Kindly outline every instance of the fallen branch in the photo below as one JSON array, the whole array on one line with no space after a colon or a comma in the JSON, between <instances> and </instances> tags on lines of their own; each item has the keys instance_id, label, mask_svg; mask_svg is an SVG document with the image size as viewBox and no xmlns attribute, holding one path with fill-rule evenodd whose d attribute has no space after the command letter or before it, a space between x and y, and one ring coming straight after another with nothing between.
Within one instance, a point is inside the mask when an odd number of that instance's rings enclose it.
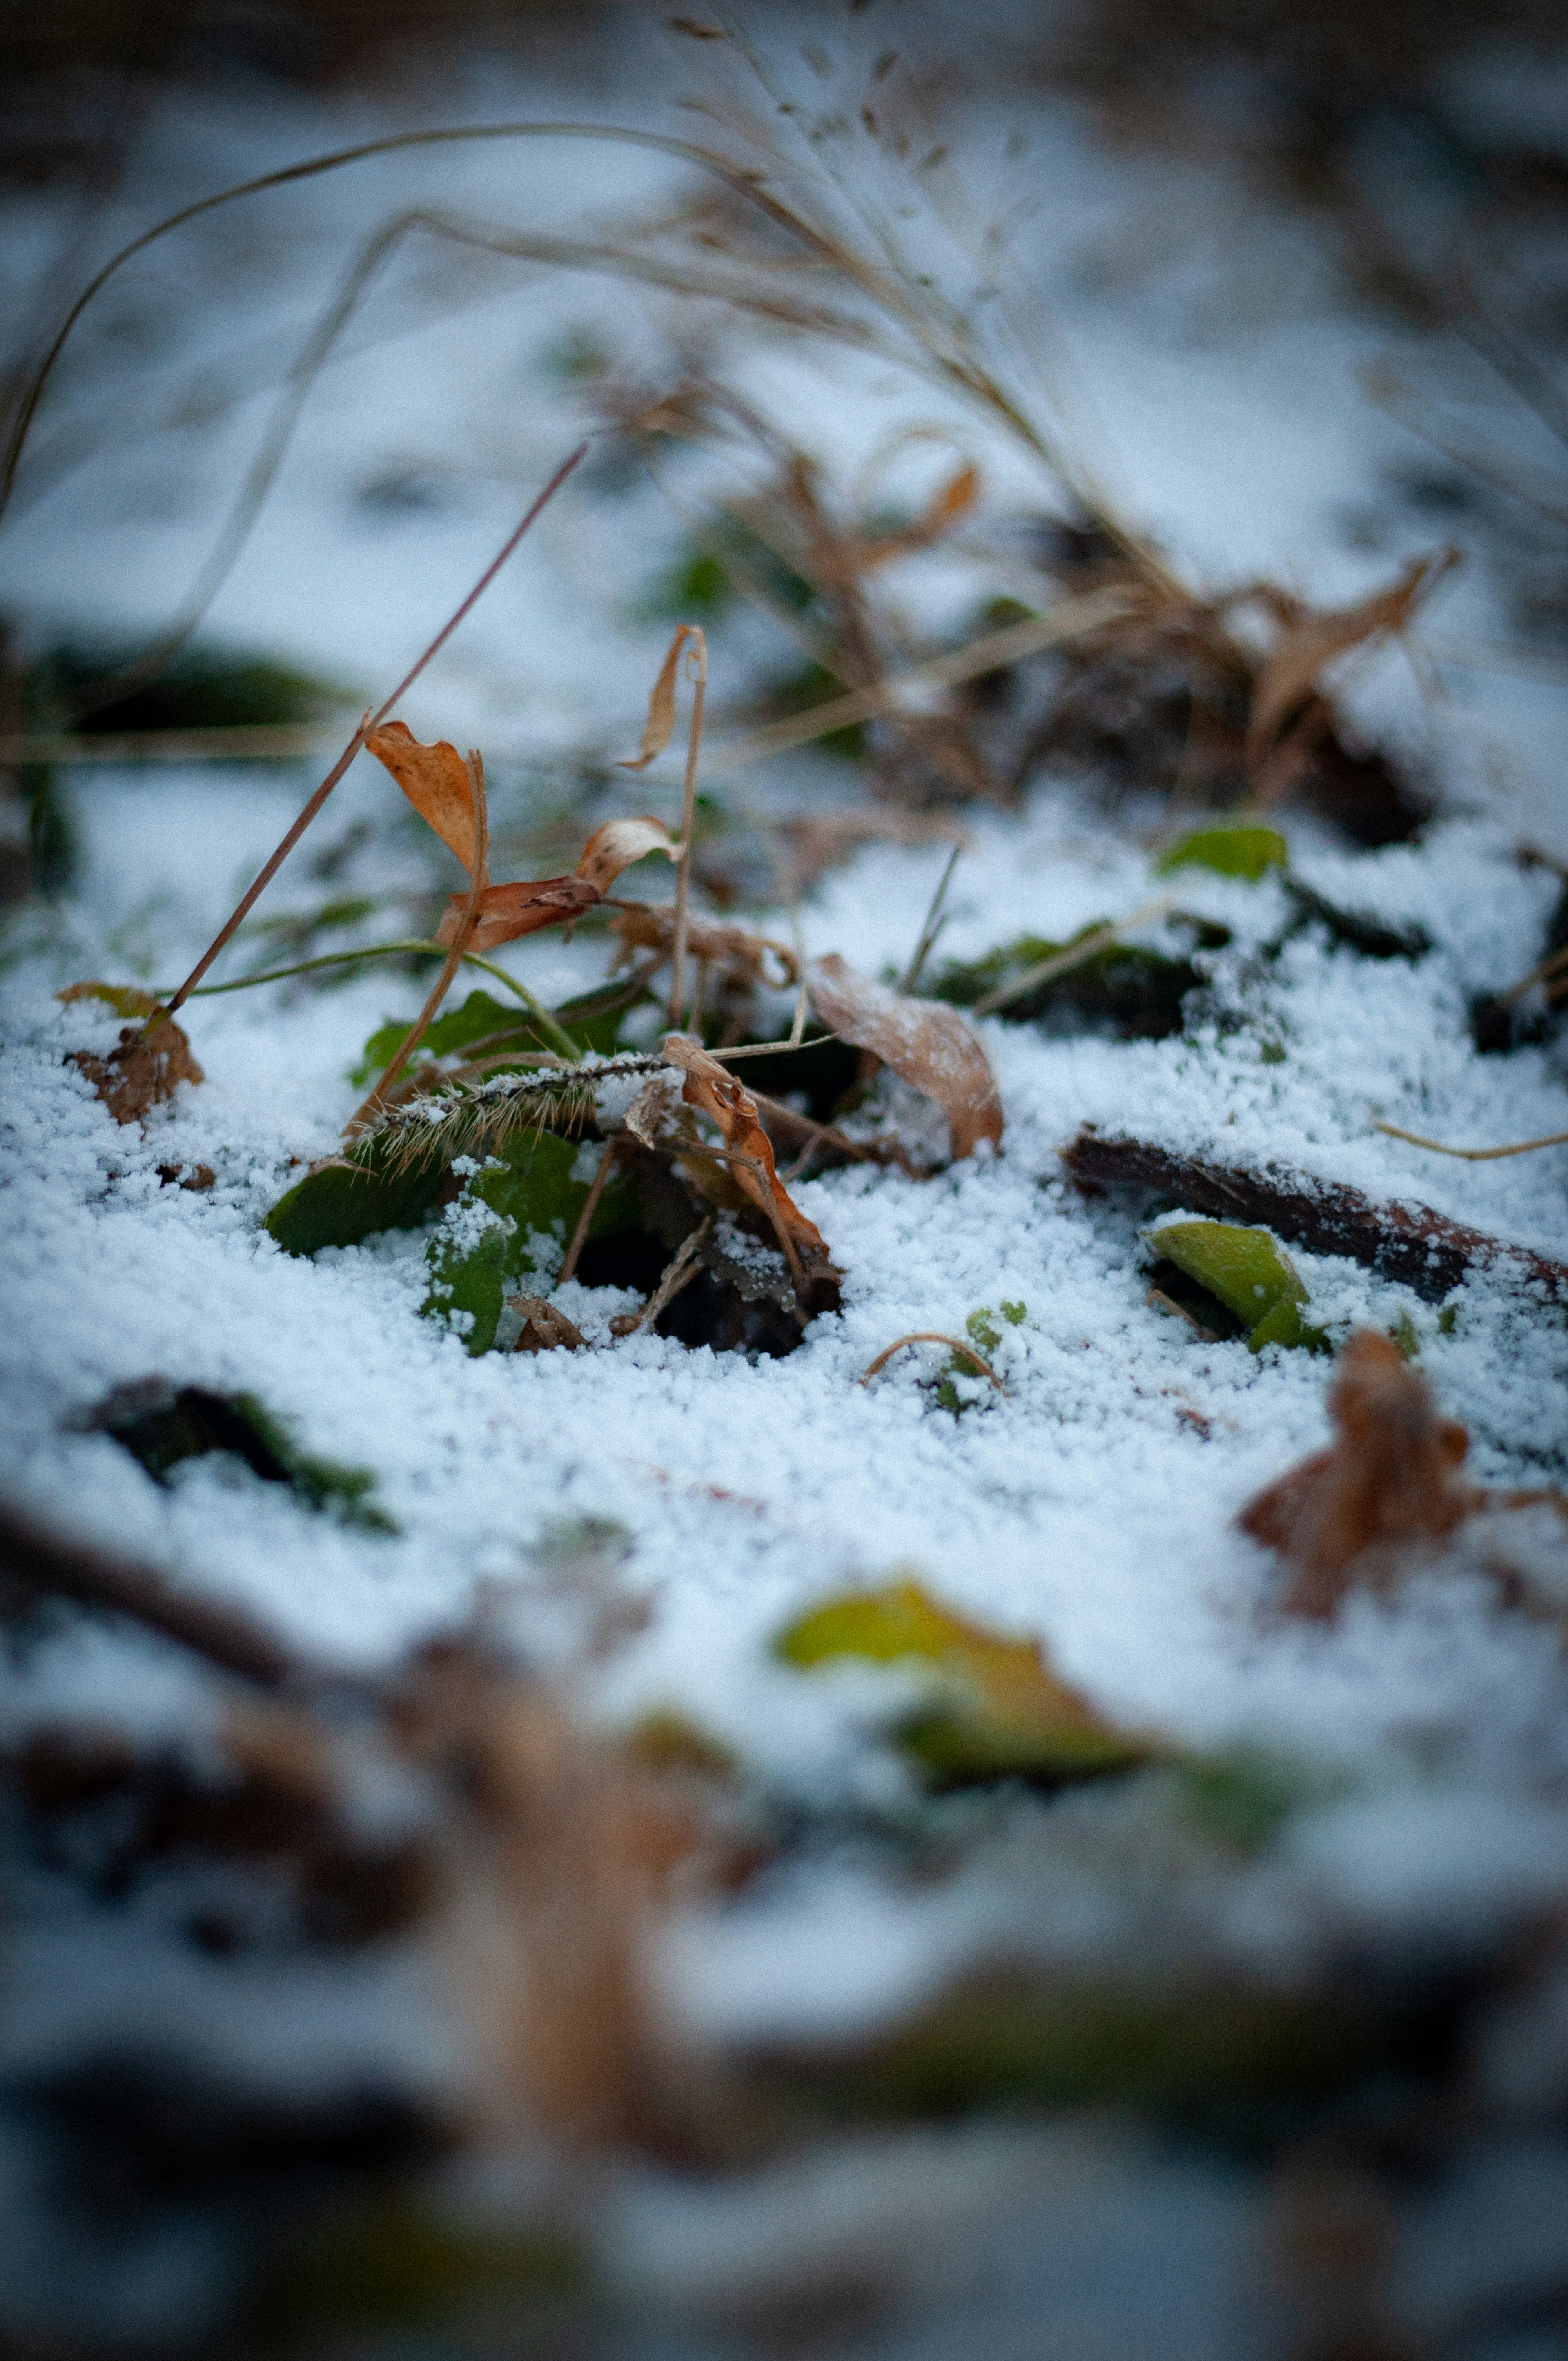
<instances>
[{"instance_id":1,"label":"fallen branch","mask_svg":"<svg viewBox=\"0 0 1568 2361\"><path fill-rule=\"evenodd\" d=\"M46 1598L56 1598L127 1620L179 1643L221 1669L264 1686L277 1687L291 1680L301 1668L277 1639L241 1610L177 1591L154 1570L49 1532L16 1510L0 1507L0 1576Z\"/></svg>"},{"instance_id":2,"label":"fallen branch","mask_svg":"<svg viewBox=\"0 0 1568 2361\"><path fill-rule=\"evenodd\" d=\"M1521 1279L1545 1287L1555 1299L1568 1301L1568 1265L1463 1225L1425 1206L1376 1202L1357 1191L1297 1171L1224 1167L1134 1138L1103 1137L1087 1126L1060 1153L1071 1180L1088 1192L1113 1187L1134 1188L1209 1217L1261 1224L1311 1251L1347 1257L1384 1277L1402 1281L1428 1301L1440 1301L1478 1268L1510 1266Z\"/></svg>"}]
</instances>

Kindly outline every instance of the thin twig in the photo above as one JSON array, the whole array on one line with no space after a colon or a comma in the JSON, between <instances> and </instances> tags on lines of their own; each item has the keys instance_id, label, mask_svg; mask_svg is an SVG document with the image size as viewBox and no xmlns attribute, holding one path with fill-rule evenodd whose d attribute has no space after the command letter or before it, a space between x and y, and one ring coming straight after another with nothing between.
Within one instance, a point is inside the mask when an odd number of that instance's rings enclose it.
<instances>
[{"instance_id":1,"label":"thin twig","mask_svg":"<svg viewBox=\"0 0 1568 2361\"><path fill-rule=\"evenodd\" d=\"M594 1215L611 1170L620 1153L620 1141L612 1138L606 1147L596 1171L555 1282L558 1289L575 1276L580 1256Z\"/></svg>"},{"instance_id":2,"label":"thin twig","mask_svg":"<svg viewBox=\"0 0 1568 2361\"><path fill-rule=\"evenodd\" d=\"M1480 1148L1469 1148L1452 1146L1418 1135L1380 1120L1373 1126L1379 1132L1431 1151L1470 1161L1483 1161L1508 1158L1559 1145L1568 1144L1568 1133L1561 1133L1513 1143Z\"/></svg>"},{"instance_id":3,"label":"thin twig","mask_svg":"<svg viewBox=\"0 0 1568 2361\"><path fill-rule=\"evenodd\" d=\"M881 1371L894 1356L905 1347L919 1342L934 1342L945 1345L970 1361L977 1372L988 1378L1000 1392L1006 1389L990 1364L970 1345L943 1332L912 1332L896 1340L877 1356L862 1373L858 1382L864 1385Z\"/></svg>"},{"instance_id":4,"label":"thin twig","mask_svg":"<svg viewBox=\"0 0 1568 2361\"><path fill-rule=\"evenodd\" d=\"M800 918L799 904L797 895L791 899L789 914L797 975L796 1000L786 1046L793 1050L800 1047L808 1009L808 991L806 976L806 961Z\"/></svg>"},{"instance_id":5,"label":"thin twig","mask_svg":"<svg viewBox=\"0 0 1568 2361\"><path fill-rule=\"evenodd\" d=\"M709 1214L687 1235L663 1273L654 1292L637 1314L629 1316L627 1325L616 1329L619 1335L635 1334L652 1323L688 1280L696 1276L697 1250L713 1227L714 1217Z\"/></svg>"},{"instance_id":6,"label":"thin twig","mask_svg":"<svg viewBox=\"0 0 1568 2361\"><path fill-rule=\"evenodd\" d=\"M700 628L692 626L683 662L690 664L694 686L684 788L681 848L676 872L675 910L671 964L670 1023L679 1027L683 1006L689 915L689 895L698 759L700 751L707 671L706 636Z\"/></svg>"},{"instance_id":7,"label":"thin twig","mask_svg":"<svg viewBox=\"0 0 1568 2361\"><path fill-rule=\"evenodd\" d=\"M471 784L474 827L474 862L470 890L457 931L426 1003L384 1072L344 1127L345 1137L352 1139L377 1119L389 1093L428 1028L456 972L478 917L479 906L487 886L488 842L488 807L483 761L477 751L470 750L466 762Z\"/></svg>"},{"instance_id":8,"label":"thin twig","mask_svg":"<svg viewBox=\"0 0 1568 2361\"><path fill-rule=\"evenodd\" d=\"M1551 980L1568 967L1568 946L1547 956L1514 985L1497 996L1504 1005L1516 1005L1535 985Z\"/></svg>"},{"instance_id":9,"label":"thin twig","mask_svg":"<svg viewBox=\"0 0 1568 2361\"><path fill-rule=\"evenodd\" d=\"M345 750L258 875L225 924L158 1018L175 1014L227 944L287 857L308 829L374 729L400 701L488 588L538 516L584 457L588 446L585 441L565 459L531 505L491 563L397 686L374 714L367 713Z\"/></svg>"},{"instance_id":10,"label":"thin twig","mask_svg":"<svg viewBox=\"0 0 1568 2361\"><path fill-rule=\"evenodd\" d=\"M1124 590L1101 590L1061 602L1041 615L986 635L959 650L745 735L718 742L708 749L708 770L737 770L850 725L874 718L897 707L910 691L959 684L1125 618L1135 605Z\"/></svg>"},{"instance_id":11,"label":"thin twig","mask_svg":"<svg viewBox=\"0 0 1568 2361\"><path fill-rule=\"evenodd\" d=\"M943 924L942 907L953 873L963 848L960 840L954 843L930 903L908 965L898 987L900 994L912 994Z\"/></svg>"},{"instance_id":12,"label":"thin twig","mask_svg":"<svg viewBox=\"0 0 1568 2361\"><path fill-rule=\"evenodd\" d=\"M976 1002L971 1014L979 1017L997 1011L1042 984L1068 972L1113 944L1140 925L1168 911L1179 897L1171 892L1145 904L1125 917L1091 931L1081 939L1032 967Z\"/></svg>"}]
</instances>

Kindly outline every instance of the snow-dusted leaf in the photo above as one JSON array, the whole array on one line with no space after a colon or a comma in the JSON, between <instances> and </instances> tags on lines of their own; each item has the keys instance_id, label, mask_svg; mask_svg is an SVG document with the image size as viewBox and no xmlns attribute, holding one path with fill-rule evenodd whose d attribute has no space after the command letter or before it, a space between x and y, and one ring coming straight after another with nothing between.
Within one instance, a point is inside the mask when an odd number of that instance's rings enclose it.
<instances>
[{"instance_id":1,"label":"snow-dusted leaf","mask_svg":"<svg viewBox=\"0 0 1568 2361\"><path fill-rule=\"evenodd\" d=\"M104 1056L85 1050L74 1053L73 1060L118 1124L141 1121L153 1106L170 1099L181 1082L201 1083L204 1078L183 1028L169 1017L151 1025L128 1025L122 1029L115 1048ZM67 1004L86 1000L101 1001L119 1015L147 1019L154 1016L160 1004L150 994L138 989L88 981L67 987L56 996Z\"/></svg>"},{"instance_id":2,"label":"snow-dusted leaf","mask_svg":"<svg viewBox=\"0 0 1568 2361\"><path fill-rule=\"evenodd\" d=\"M325 1246L353 1245L385 1230L418 1227L440 1191L446 1175L446 1156L432 1153L400 1158L383 1136L365 1139L310 1171L276 1202L266 1217L264 1227L286 1254L308 1257Z\"/></svg>"},{"instance_id":3,"label":"snow-dusted leaf","mask_svg":"<svg viewBox=\"0 0 1568 2361\"><path fill-rule=\"evenodd\" d=\"M651 815L609 820L593 831L577 863L576 874L601 894L607 893L626 868L656 851L674 861L679 857L680 847L671 840L663 823Z\"/></svg>"},{"instance_id":4,"label":"snow-dusted leaf","mask_svg":"<svg viewBox=\"0 0 1568 2361\"><path fill-rule=\"evenodd\" d=\"M819 1020L840 1038L873 1053L903 1079L939 1105L950 1124L954 1157L969 1157L982 1139L999 1145L1004 1129L1002 1102L981 1041L966 1020L946 1004L912 999L854 971L836 953L811 961L806 973L811 1004Z\"/></svg>"},{"instance_id":5,"label":"snow-dusted leaf","mask_svg":"<svg viewBox=\"0 0 1568 2361\"><path fill-rule=\"evenodd\" d=\"M388 769L411 804L472 874L475 851L475 820L472 781L463 758L449 741L438 741L427 745L417 741L404 722L391 721L371 731L365 741L367 750Z\"/></svg>"}]
</instances>

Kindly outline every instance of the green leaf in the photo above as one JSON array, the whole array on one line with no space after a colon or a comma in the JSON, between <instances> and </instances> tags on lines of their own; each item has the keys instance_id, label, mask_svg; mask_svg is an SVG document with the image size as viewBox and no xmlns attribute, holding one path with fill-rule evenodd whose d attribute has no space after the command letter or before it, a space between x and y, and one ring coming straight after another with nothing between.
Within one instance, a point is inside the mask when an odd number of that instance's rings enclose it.
<instances>
[{"instance_id":1,"label":"green leaf","mask_svg":"<svg viewBox=\"0 0 1568 2361\"><path fill-rule=\"evenodd\" d=\"M427 1317L469 1314L463 1333L470 1355L484 1353L493 1345L503 1301L524 1273L540 1267L535 1239L551 1236L564 1246L581 1212L589 1184L571 1179L581 1144L549 1133L517 1133L466 1183L426 1251L431 1285L422 1310ZM601 1197L589 1235L600 1235L621 1224L627 1217L626 1188L612 1181Z\"/></svg>"},{"instance_id":2,"label":"green leaf","mask_svg":"<svg viewBox=\"0 0 1568 2361\"><path fill-rule=\"evenodd\" d=\"M1288 1257L1267 1229L1208 1220L1187 1220L1163 1224L1146 1233L1150 1244L1250 1328L1249 1348L1255 1353L1270 1343L1327 1350L1327 1338L1302 1320L1300 1307L1309 1301L1308 1290Z\"/></svg>"},{"instance_id":3,"label":"green leaf","mask_svg":"<svg viewBox=\"0 0 1568 2361\"><path fill-rule=\"evenodd\" d=\"M388 1229L419 1227L443 1185L447 1169L444 1158L434 1155L397 1164L388 1141L374 1139L357 1144L290 1189L267 1214L264 1227L287 1254L310 1257L326 1246L348 1246Z\"/></svg>"},{"instance_id":4,"label":"green leaf","mask_svg":"<svg viewBox=\"0 0 1568 2361\"><path fill-rule=\"evenodd\" d=\"M505 1036L492 1044L497 1054L515 1049L519 1054L544 1049L556 1053L560 1044L545 1037L527 1010L514 1003L501 1003L482 988L470 993L462 1004L436 1018L427 1029L419 1050L436 1060L464 1050L473 1042ZM608 1056L617 1048L620 1025L627 1006L623 988L614 995L615 1005L606 1011L599 1004L608 996L602 992L582 995L553 1013L578 1047ZM370 1036L349 1078L356 1088L363 1088L389 1065L412 1027L400 1019L388 1020Z\"/></svg>"},{"instance_id":5,"label":"green leaf","mask_svg":"<svg viewBox=\"0 0 1568 2361\"><path fill-rule=\"evenodd\" d=\"M1148 1759L1147 1743L1114 1728L1050 1670L1036 1642L1005 1640L940 1606L919 1584L906 1579L873 1592L845 1595L808 1613L780 1634L775 1650L785 1661L806 1668L856 1656L884 1664L914 1664L930 1674L931 1701L905 1720L896 1735L936 1784L951 1785L1016 1775L1050 1784L1124 1770Z\"/></svg>"},{"instance_id":6,"label":"green leaf","mask_svg":"<svg viewBox=\"0 0 1568 2361\"><path fill-rule=\"evenodd\" d=\"M1288 851L1283 836L1273 829L1253 823L1227 823L1192 830L1167 851L1155 863L1156 873L1167 873L1184 867L1203 867L1221 874L1257 883L1270 867L1286 867Z\"/></svg>"}]
</instances>

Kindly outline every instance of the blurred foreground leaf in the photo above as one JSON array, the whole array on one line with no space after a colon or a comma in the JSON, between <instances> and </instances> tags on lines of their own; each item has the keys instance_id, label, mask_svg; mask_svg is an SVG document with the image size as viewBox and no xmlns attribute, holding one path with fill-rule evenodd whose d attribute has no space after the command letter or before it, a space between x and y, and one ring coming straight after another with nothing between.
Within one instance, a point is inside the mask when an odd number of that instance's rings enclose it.
<instances>
[{"instance_id":1,"label":"blurred foreground leaf","mask_svg":"<svg viewBox=\"0 0 1568 2361\"><path fill-rule=\"evenodd\" d=\"M784 1660L806 1668L850 1657L929 1668L934 1694L898 1730L899 1741L938 1784L951 1785L1015 1775L1051 1784L1126 1770L1148 1758L1148 1743L1116 1729L1049 1669L1036 1642L1005 1640L940 1606L917 1583L904 1580L874 1592L843 1596L810 1612L783 1631L775 1645Z\"/></svg>"},{"instance_id":2,"label":"blurred foreground leaf","mask_svg":"<svg viewBox=\"0 0 1568 2361\"><path fill-rule=\"evenodd\" d=\"M1275 829L1251 823L1233 823L1201 828L1185 835L1156 862L1156 873L1167 873L1187 867L1202 867L1220 874L1258 883L1270 867L1284 868L1288 858L1285 838Z\"/></svg>"}]
</instances>

